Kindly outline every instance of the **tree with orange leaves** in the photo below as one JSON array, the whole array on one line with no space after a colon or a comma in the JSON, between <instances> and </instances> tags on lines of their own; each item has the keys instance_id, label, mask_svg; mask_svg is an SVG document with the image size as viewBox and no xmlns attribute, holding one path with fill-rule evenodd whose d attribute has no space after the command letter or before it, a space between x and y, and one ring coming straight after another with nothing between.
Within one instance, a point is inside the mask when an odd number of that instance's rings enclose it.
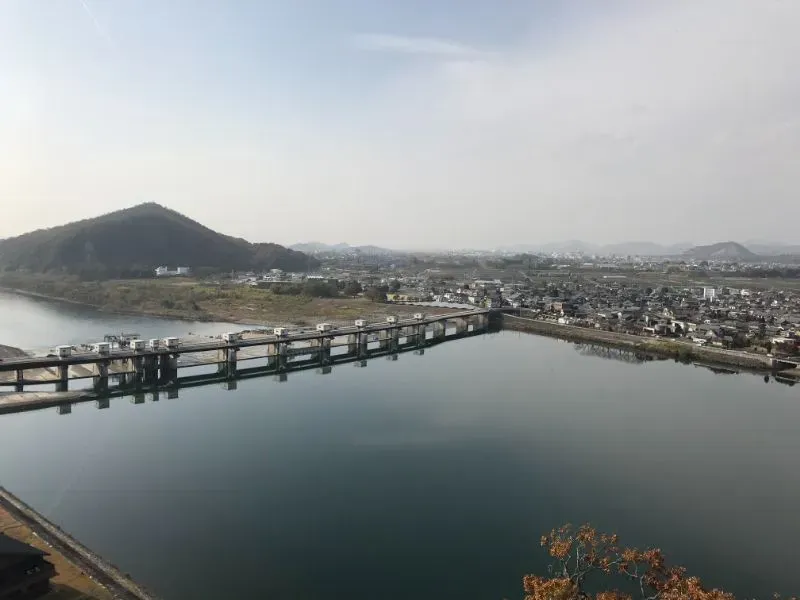
<instances>
[{"instance_id":1,"label":"tree with orange leaves","mask_svg":"<svg viewBox=\"0 0 800 600\"><path fill-rule=\"evenodd\" d=\"M566 525L542 537L541 543L556 561L551 565L549 578L529 574L523 578L525 600L633 600L637 598L641 600L735 600L733 595L717 589L706 590L699 578L687 576L684 567L668 566L661 551L654 548L642 550L620 546L616 535L600 533L587 524L574 529L571 525ZM586 591L587 579L591 576L617 577L627 582L638 591L634 594L615 590L592 594Z\"/></svg>"}]
</instances>

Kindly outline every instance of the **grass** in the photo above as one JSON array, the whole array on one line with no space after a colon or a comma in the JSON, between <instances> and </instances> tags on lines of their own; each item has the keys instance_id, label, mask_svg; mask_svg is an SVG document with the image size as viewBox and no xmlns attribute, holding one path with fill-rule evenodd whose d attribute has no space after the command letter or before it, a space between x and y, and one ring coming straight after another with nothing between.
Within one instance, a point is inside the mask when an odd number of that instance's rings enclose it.
<instances>
[{"instance_id":1,"label":"grass","mask_svg":"<svg viewBox=\"0 0 800 600\"><path fill-rule=\"evenodd\" d=\"M316 298L275 294L271 290L239 285L218 285L192 279L148 279L87 282L71 278L5 274L0 280L2 286L40 295L92 306L111 312L145 314L202 321L222 321L249 324L279 324L310 325L322 320L349 321L361 317L368 319L381 318L390 313L407 314L415 312L418 308L375 303L363 298Z\"/></svg>"}]
</instances>

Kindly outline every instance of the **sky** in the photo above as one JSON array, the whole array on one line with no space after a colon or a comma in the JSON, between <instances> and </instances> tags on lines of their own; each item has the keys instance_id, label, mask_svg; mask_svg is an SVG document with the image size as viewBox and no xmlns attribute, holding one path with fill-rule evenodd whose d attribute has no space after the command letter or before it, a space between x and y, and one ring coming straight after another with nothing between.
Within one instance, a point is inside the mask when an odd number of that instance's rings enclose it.
<instances>
[{"instance_id":1,"label":"sky","mask_svg":"<svg viewBox=\"0 0 800 600\"><path fill-rule=\"evenodd\" d=\"M220 231L255 241L372 244L400 248L488 247L578 239L598 243L641 240L663 243L761 239L796 243L800 211L800 4L795 0L504 0L170 0L1 0L0 11L0 238L149 202L161 203Z\"/></svg>"}]
</instances>

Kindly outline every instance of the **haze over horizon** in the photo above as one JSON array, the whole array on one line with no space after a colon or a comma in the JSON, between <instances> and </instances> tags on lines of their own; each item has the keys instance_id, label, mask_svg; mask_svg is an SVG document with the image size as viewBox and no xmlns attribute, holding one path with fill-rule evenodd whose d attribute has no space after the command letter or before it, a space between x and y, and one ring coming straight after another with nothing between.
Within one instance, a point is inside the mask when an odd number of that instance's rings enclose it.
<instances>
[{"instance_id":1,"label":"haze over horizon","mask_svg":"<svg viewBox=\"0 0 800 600\"><path fill-rule=\"evenodd\" d=\"M255 241L371 244L393 248L478 248L579 239L599 244L646 239L657 243L768 240L793 242L800 213L800 172L794 164L800 152L800 82L794 75L800 62L800 3L777 0L679 0L654 4L617 0L601 4L587 0L524 2L502 7L476 0L390 3L361 0L155 2L151 0L33 2L8 0L0 4L0 198L4 207L0 239L150 201L161 203L221 232Z\"/></svg>"}]
</instances>

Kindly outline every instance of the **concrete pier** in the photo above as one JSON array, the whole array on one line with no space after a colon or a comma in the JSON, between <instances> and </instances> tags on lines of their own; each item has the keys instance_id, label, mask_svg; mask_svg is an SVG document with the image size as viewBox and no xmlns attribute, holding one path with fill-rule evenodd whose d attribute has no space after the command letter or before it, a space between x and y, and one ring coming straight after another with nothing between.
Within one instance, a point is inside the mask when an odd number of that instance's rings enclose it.
<instances>
[{"instance_id":1,"label":"concrete pier","mask_svg":"<svg viewBox=\"0 0 800 600\"><path fill-rule=\"evenodd\" d=\"M361 358L365 358L368 354L368 334L364 332L358 333L358 339L357 356Z\"/></svg>"},{"instance_id":2,"label":"concrete pier","mask_svg":"<svg viewBox=\"0 0 800 600\"><path fill-rule=\"evenodd\" d=\"M331 353L332 337L324 337L320 339L320 345L319 360L321 364L326 365L330 364L332 360L331 357Z\"/></svg>"},{"instance_id":3,"label":"concrete pier","mask_svg":"<svg viewBox=\"0 0 800 600\"><path fill-rule=\"evenodd\" d=\"M140 383L144 380L145 366L144 368L145 358L141 356L134 356L131 360L131 364L134 375L134 383Z\"/></svg>"},{"instance_id":4,"label":"concrete pier","mask_svg":"<svg viewBox=\"0 0 800 600\"><path fill-rule=\"evenodd\" d=\"M158 366L159 372L159 380L164 383L177 379L178 363L178 354L164 353L159 355L159 362Z\"/></svg>"},{"instance_id":5,"label":"concrete pier","mask_svg":"<svg viewBox=\"0 0 800 600\"><path fill-rule=\"evenodd\" d=\"M143 382L147 384L153 384L157 383L158 377L158 355L148 355L144 357Z\"/></svg>"},{"instance_id":6,"label":"concrete pier","mask_svg":"<svg viewBox=\"0 0 800 600\"><path fill-rule=\"evenodd\" d=\"M236 375L237 367L238 350L235 346L224 350L225 354L225 361L227 365L227 370L228 376L232 377Z\"/></svg>"},{"instance_id":7,"label":"concrete pier","mask_svg":"<svg viewBox=\"0 0 800 600\"><path fill-rule=\"evenodd\" d=\"M230 378L235 378L237 373L238 353L238 349L235 347L229 347L218 350L219 357L218 372Z\"/></svg>"},{"instance_id":8,"label":"concrete pier","mask_svg":"<svg viewBox=\"0 0 800 600\"><path fill-rule=\"evenodd\" d=\"M103 391L108 390L108 375L109 361L104 361L95 365L96 371L96 376L94 377L93 386L96 391Z\"/></svg>"},{"instance_id":9,"label":"concrete pier","mask_svg":"<svg viewBox=\"0 0 800 600\"><path fill-rule=\"evenodd\" d=\"M68 391L69 383L69 369L67 365L59 365L58 368L59 380L56 386L56 391L60 392L64 392Z\"/></svg>"},{"instance_id":10,"label":"concrete pier","mask_svg":"<svg viewBox=\"0 0 800 600\"><path fill-rule=\"evenodd\" d=\"M288 358L289 342L280 342L275 345L276 364L275 367L277 371L281 372L287 369ZM280 381L286 381L286 378L284 378Z\"/></svg>"}]
</instances>

